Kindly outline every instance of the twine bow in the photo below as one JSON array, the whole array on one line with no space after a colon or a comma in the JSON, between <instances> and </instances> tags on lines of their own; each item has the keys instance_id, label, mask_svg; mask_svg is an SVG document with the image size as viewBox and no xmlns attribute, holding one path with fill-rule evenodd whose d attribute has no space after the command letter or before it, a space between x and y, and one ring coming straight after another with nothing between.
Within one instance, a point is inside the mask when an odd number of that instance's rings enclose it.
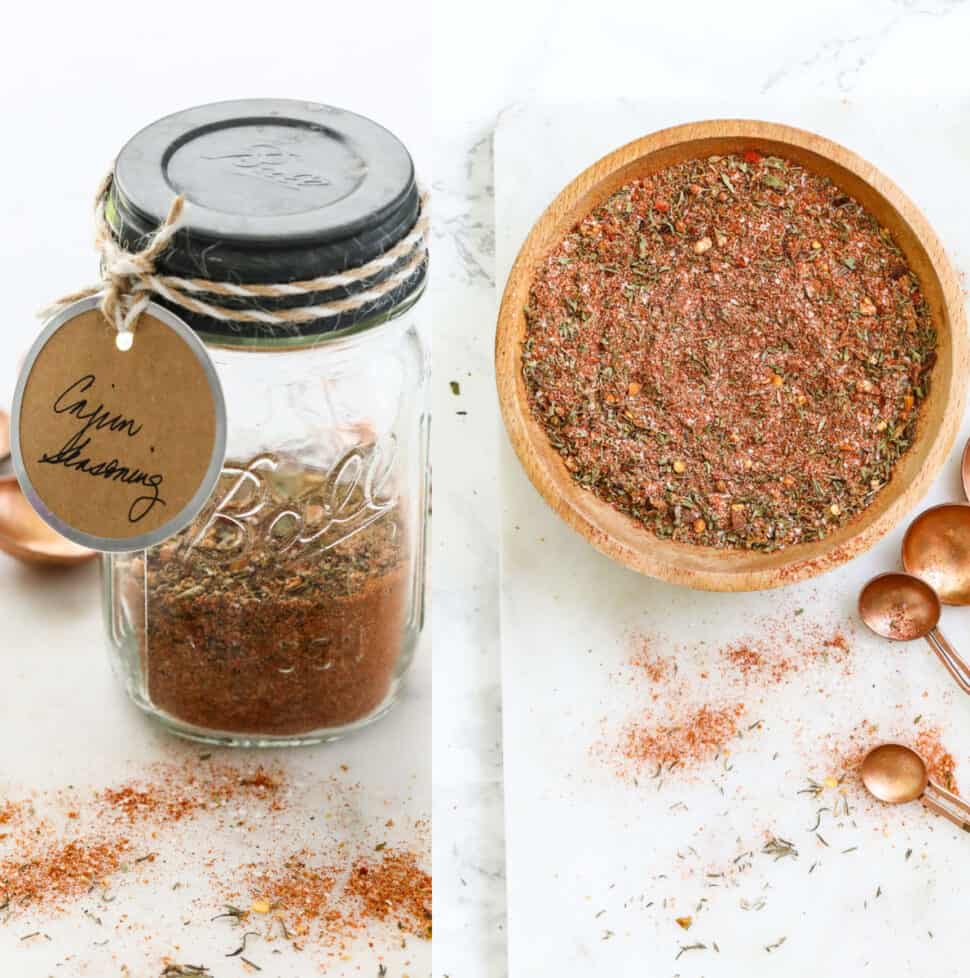
<instances>
[{"instance_id":1,"label":"twine bow","mask_svg":"<svg viewBox=\"0 0 970 978\"><path fill-rule=\"evenodd\" d=\"M413 276L427 259L427 241L429 228L428 195L422 192L417 221L408 234L387 251L363 265L337 274L289 283L241 284L158 274L156 264L184 223L185 198L179 194L173 201L166 218L139 252L128 251L118 243L106 218L105 209L114 176L110 174L102 180L95 199L96 247L101 256L101 282L62 297L39 312L44 319L82 299L101 294L101 310L119 333L119 348L129 348L138 319L155 295L199 315L223 321L281 326L317 321L352 311L383 297ZM248 299L254 301L331 291L367 280L400 263L400 267L368 289L317 305L271 311L255 307L236 309L214 304L199 297L204 295Z\"/></svg>"}]
</instances>

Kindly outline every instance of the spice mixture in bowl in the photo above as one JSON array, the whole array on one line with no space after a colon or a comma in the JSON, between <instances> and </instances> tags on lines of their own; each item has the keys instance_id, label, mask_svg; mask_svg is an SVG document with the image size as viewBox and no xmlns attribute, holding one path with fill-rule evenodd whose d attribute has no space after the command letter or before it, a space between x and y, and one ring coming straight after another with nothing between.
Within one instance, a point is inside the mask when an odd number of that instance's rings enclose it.
<instances>
[{"instance_id":1,"label":"spice mixture in bowl","mask_svg":"<svg viewBox=\"0 0 970 978\"><path fill-rule=\"evenodd\" d=\"M643 571L701 587L733 590L787 583L843 561L884 532L901 513L903 496L925 479L928 459L938 464L953 436L963 394L963 376L954 373L954 352L965 361L963 325L951 269L918 212L890 183L851 153L809 134L763 123L704 123L660 133L618 151L577 178L547 211L526 243L510 278L500 319L497 352L500 395L512 439L533 480L553 506L602 550Z\"/></svg>"},{"instance_id":2,"label":"spice mixture in bowl","mask_svg":"<svg viewBox=\"0 0 970 978\"><path fill-rule=\"evenodd\" d=\"M829 180L789 161L753 151L684 161L619 189L582 221L548 257L532 284L523 366L532 409L576 480L664 537L712 546L769 550L820 538L861 511L888 481L897 458L909 447L935 359L935 329L918 281L887 229Z\"/></svg>"}]
</instances>

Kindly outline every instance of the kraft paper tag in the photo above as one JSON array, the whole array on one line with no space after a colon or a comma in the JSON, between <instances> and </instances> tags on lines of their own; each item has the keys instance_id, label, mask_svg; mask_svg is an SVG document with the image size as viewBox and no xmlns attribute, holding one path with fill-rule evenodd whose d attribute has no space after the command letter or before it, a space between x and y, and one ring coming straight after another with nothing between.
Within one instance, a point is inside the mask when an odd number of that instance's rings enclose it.
<instances>
[{"instance_id":1,"label":"kraft paper tag","mask_svg":"<svg viewBox=\"0 0 970 978\"><path fill-rule=\"evenodd\" d=\"M28 499L44 520L64 536L88 548L105 551L133 551L157 543L188 525L204 505L218 480L224 457L226 435L225 406L217 375L203 343L176 315L152 303L139 319L130 350L118 349L116 329L101 314L96 296L71 305L48 322L30 352L18 382L13 407L11 447L16 474Z\"/></svg>"}]
</instances>

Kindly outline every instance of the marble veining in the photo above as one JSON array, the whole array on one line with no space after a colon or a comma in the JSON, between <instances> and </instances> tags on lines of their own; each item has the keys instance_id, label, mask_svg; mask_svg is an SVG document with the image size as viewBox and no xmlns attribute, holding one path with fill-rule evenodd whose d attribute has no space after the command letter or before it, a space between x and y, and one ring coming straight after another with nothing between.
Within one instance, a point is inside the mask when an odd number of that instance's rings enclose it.
<instances>
[{"instance_id":1,"label":"marble veining","mask_svg":"<svg viewBox=\"0 0 970 978\"><path fill-rule=\"evenodd\" d=\"M488 58L463 50L469 68L458 90L436 94L434 332L435 441L434 612L435 678L435 798L436 978L499 978L506 973L504 933L505 900L498 607L499 560L496 547L501 500L496 482L496 459L504 442L494 397L491 361L495 311L505 272L495 282L492 141L496 121L512 102L577 100L580 88L589 100L608 107L658 93L675 103L679 92L694 95L717 87L720 95L766 93L796 105L811 96L963 91L961 55L970 36L970 8L965 0L866 1L850 8L828 1L795 11L761 3L741 12L707 2L693 8L689 25L672 10L640 10L605 26L588 23L586 8L567 2L551 23L549 10L525 24L523 35L505 44L502 12L494 9L484 31ZM616 51L593 46L578 69L574 53L587 37L596 40L613 31ZM632 50L639 36L642 56L634 63L616 52ZM557 167L540 149L530 165ZM451 380L459 380L461 395L451 394ZM716 19L719 29L704 32Z\"/></svg>"}]
</instances>

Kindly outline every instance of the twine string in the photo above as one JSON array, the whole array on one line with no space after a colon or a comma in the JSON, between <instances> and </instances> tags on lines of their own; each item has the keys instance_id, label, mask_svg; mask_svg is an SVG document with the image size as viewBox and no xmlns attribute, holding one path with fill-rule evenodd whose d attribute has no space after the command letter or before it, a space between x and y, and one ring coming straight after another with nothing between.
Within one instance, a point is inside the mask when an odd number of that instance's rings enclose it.
<instances>
[{"instance_id":1,"label":"twine string","mask_svg":"<svg viewBox=\"0 0 970 978\"><path fill-rule=\"evenodd\" d=\"M127 251L116 239L104 213L113 178L110 173L100 183L95 200L95 245L101 256L101 282L61 297L38 313L45 319L79 300L101 294L100 310L119 333L119 346L130 346L131 336L143 311L155 295L193 313L218 320L286 327L328 318L356 310L387 295L414 275L427 259L429 222L427 193L421 193L418 219L408 234L388 250L365 264L339 273L296 282L241 284L159 274L155 264L171 244L177 232L185 225L185 198L181 194L174 199L166 217L139 252ZM317 305L271 311L258 307L260 300L292 297L347 287L375 277L397 265L401 266L370 287L344 298L334 299ZM212 297L252 300L252 307L235 309L210 301Z\"/></svg>"}]
</instances>

